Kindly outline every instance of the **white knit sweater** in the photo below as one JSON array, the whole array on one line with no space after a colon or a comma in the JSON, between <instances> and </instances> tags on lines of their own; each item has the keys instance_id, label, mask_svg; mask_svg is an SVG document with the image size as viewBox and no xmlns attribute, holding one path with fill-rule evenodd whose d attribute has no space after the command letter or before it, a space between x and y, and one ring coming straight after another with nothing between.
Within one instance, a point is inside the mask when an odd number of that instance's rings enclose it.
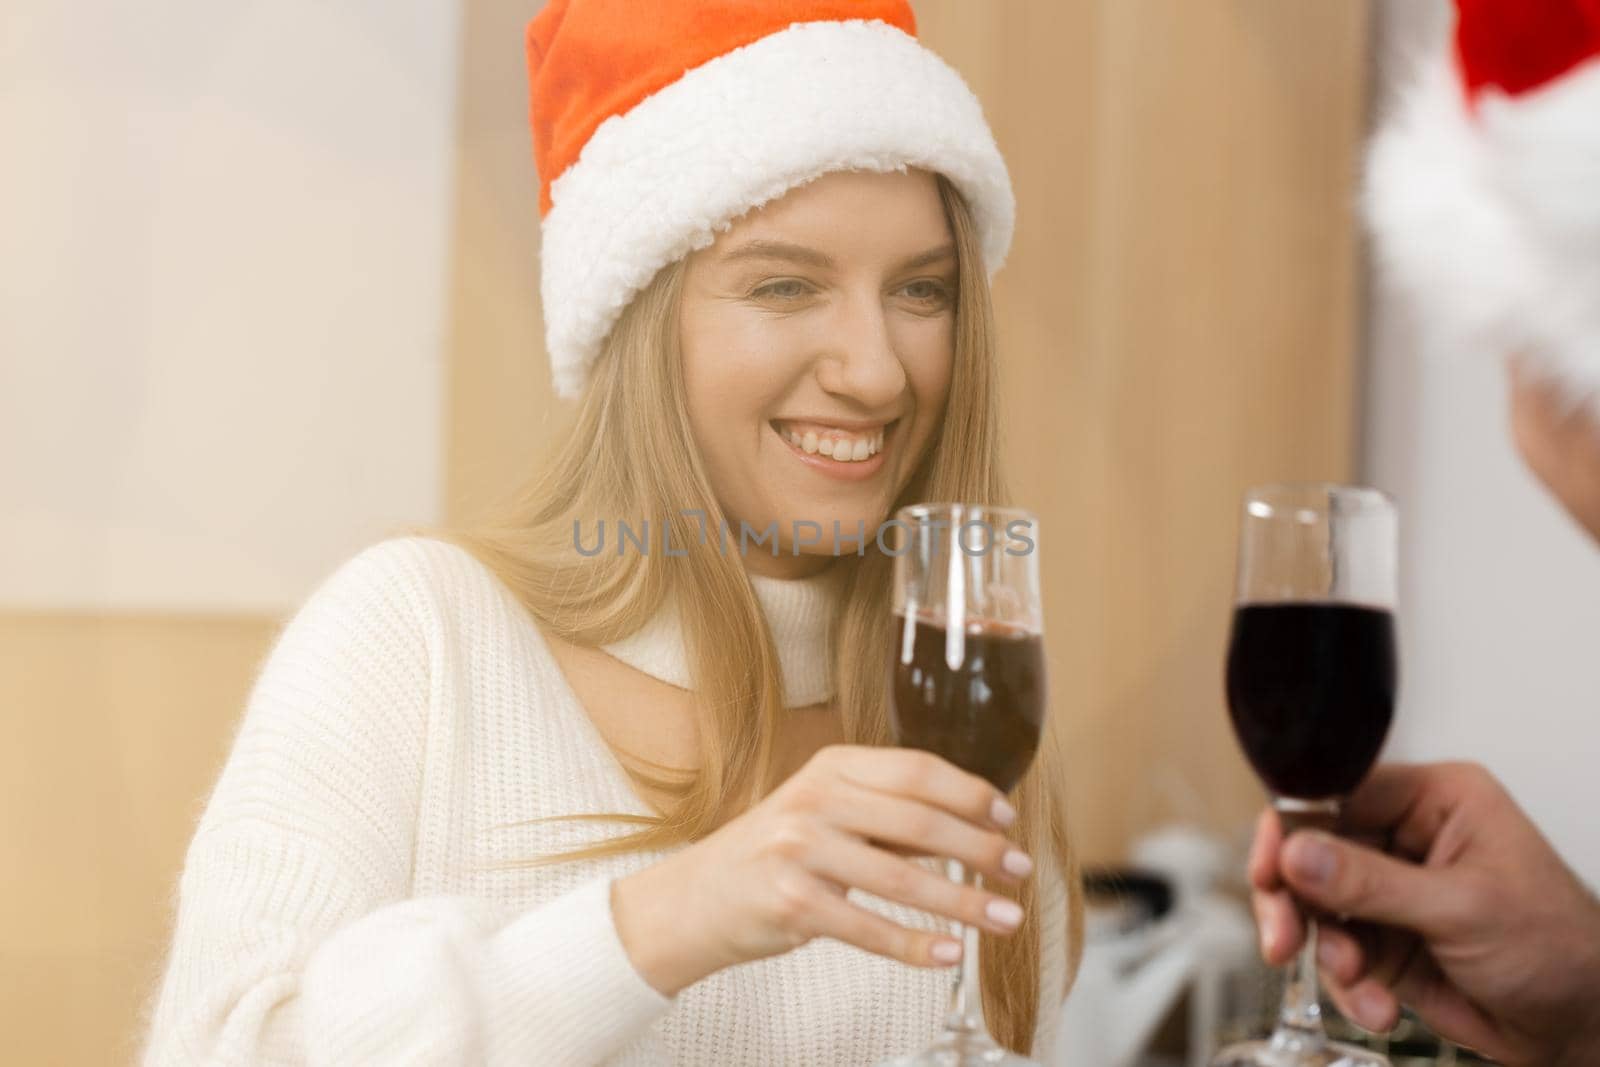
<instances>
[{"instance_id":1,"label":"white knit sweater","mask_svg":"<svg viewBox=\"0 0 1600 1067\"><path fill-rule=\"evenodd\" d=\"M662 858L654 852L517 870L495 866L613 835L624 827L580 822L518 825L541 815L603 811L649 813L568 686L537 627L507 588L465 550L436 540L409 536L372 545L331 574L285 628L255 683L237 737L186 855L170 957L152 1008L145 1064L399 1064L833 1065L858 1067L921 1048L939 1028L952 972L910 967L822 938L788 954L725 969L668 998L649 986L632 967L611 922L609 882ZM757 582L770 625L796 671L826 645L825 612L816 610L817 583ZM1053 867L1040 865L1046 907L1039 1051L1051 1048L1062 994L1065 902ZM620 657L664 678L682 655L669 640L636 641L617 649ZM933 918L852 889L851 899L905 924L933 928ZM785 678L791 693L816 688L810 678Z\"/></svg>"}]
</instances>

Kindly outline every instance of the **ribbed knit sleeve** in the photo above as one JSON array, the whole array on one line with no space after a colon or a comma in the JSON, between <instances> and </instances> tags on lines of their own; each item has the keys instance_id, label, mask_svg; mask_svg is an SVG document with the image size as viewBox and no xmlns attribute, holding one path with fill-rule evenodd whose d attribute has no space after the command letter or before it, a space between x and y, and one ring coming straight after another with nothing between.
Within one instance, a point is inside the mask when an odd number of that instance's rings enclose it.
<instances>
[{"instance_id":1,"label":"ribbed knit sleeve","mask_svg":"<svg viewBox=\"0 0 1600 1067\"><path fill-rule=\"evenodd\" d=\"M533 910L513 913L480 898L411 895L415 832L430 716L446 705L431 669L441 630L427 554L414 539L398 539L374 545L345 564L323 583L282 632L253 687L237 736L187 854L179 885L174 936L144 1049L144 1064L594 1064L616 1053L675 1004L646 983L632 966L612 925L608 877L593 879Z\"/></svg>"}]
</instances>

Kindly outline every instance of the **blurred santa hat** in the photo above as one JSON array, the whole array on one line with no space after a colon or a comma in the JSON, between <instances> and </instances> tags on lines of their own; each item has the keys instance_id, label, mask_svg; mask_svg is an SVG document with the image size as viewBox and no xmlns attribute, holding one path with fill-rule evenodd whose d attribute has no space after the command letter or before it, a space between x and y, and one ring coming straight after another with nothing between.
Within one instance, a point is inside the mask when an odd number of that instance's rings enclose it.
<instances>
[{"instance_id":1,"label":"blurred santa hat","mask_svg":"<svg viewBox=\"0 0 1600 1067\"><path fill-rule=\"evenodd\" d=\"M1458 0L1453 46L1427 58L1373 138L1367 161L1363 201L1382 277L1396 285L1413 304L1431 341L1448 347L1524 355L1572 400L1600 414L1600 0Z\"/></svg>"}]
</instances>

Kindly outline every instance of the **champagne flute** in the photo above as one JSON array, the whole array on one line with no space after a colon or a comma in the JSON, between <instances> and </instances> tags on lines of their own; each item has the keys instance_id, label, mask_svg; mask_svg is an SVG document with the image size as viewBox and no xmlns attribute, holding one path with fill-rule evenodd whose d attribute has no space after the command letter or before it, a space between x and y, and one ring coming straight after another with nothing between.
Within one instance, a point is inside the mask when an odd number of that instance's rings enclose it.
<instances>
[{"instance_id":1,"label":"champagne flute","mask_svg":"<svg viewBox=\"0 0 1600 1067\"><path fill-rule=\"evenodd\" d=\"M1038 573L1038 521L1026 511L972 504L920 504L898 510L894 522L904 532L894 566L893 607L896 619L891 692L891 728L895 744L930 751L1009 793L1033 761L1043 724L1046 685L1042 646L1042 615ZM942 1032L923 1053L890 1061L881 1067L1039 1067L1001 1047L990 1037L983 1019L978 968L979 931L967 925L959 930L964 949ZM977 877L958 861L947 860L947 875L954 881L977 885Z\"/></svg>"},{"instance_id":2,"label":"champagne flute","mask_svg":"<svg viewBox=\"0 0 1600 1067\"><path fill-rule=\"evenodd\" d=\"M1226 670L1228 704L1235 733L1253 768L1269 789L1286 833L1310 826L1331 830L1336 826L1342 799L1355 789L1374 764L1391 725L1398 673L1394 620L1397 578L1397 515L1393 502L1383 493L1366 487L1305 484L1261 487L1246 494L1241 526L1235 610ZM1212 1060L1212 1067L1391 1067L1385 1056L1327 1039L1322 1025L1317 981L1315 916L1307 915L1304 948L1290 967L1278 1024L1269 1038L1232 1045Z\"/></svg>"}]
</instances>

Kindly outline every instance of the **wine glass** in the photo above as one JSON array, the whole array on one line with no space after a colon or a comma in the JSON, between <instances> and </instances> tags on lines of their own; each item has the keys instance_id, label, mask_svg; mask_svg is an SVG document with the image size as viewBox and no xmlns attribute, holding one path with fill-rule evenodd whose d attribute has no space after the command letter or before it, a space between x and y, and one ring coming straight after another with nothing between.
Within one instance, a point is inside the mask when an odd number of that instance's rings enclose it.
<instances>
[{"instance_id":1,"label":"wine glass","mask_svg":"<svg viewBox=\"0 0 1600 1067\"><path fill-rule=\"evenodd\" d=\"M1024 774L1037 751L1045 710L1045 678L1038 571L1038 521L1024 510L968 504L920 504L898 510L894 521L903 534L894 566L893 607L896 619L891 691L891 730L896 745L927 750L1009 792ZM922 1053L889 1061L883 1067L1039 1067L995 1043L983 1020L978 967L979 931L956 923L964 948L941 1035ZM951 880L976 885L979 879L956 860L945 861Z\"/></svg>"},{"instance_id":2,"label":"wine glass","mask_svg":"<svg viewBox=\"0 0 1600 1067\"><path fill-rule=\"evenodd\" d=\"M1286 833L1308 827L1334 830L1342 801L1369 772L1387 736L1394 708L1398 670L1394 620L1397 576L1397 514L1392 500L1368 487L1303 484L1260 487L1246 494L1241 526L1235 610L1226 670L1227 700L1235 733L1253 768L1269 789ZM1232 1045L1213 1058L1212 1067L1391 1067L1385 1056L1327 1039L1322 1025L1317 981L1315 916L1307 915L1304 949L1290 967L1278 1024L1269 1038Z\"/></svg>"}]
</instances>

